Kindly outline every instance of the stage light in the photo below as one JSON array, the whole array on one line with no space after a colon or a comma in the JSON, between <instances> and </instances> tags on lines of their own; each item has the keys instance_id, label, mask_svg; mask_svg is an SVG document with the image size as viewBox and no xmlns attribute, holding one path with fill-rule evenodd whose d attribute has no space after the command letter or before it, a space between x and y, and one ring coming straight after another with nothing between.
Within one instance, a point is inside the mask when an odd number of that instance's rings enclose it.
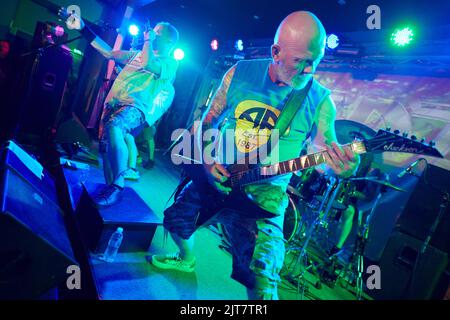
<instances>
[{"instance_id":1,"label":"stage light","mask_svg":"<svg viewBox=\"0 0 450 320\"><path fill-rule=\"evenodd\" d=\"M174 54L174 58L179 61L183 59L185 55L184 51L182 49L178 48L176 50L175 48Z\"/></svg>"},{"instance_id":2,"label":"stage light","mask_svg":"<svg viewBox=\"0 0 450 320\"><path fill-rule=\"evenodd\" d=\"M76 48L72 50L73 53L81 56L83 55L83 52Z\"/></svg>"},{"instance_id":3,"label":"stage light","mask_svg":"<svg viewBox=\"0 0 450 320\"><path fill-rule=\"evenodd\" d=\"M219 43L217 39L213 39L210 44L212 50L214 51L218 50L219 46Z\"/></svg>"},{"instance_id":4,"label":"stage light","mask_svg":"<svg viewBox=\"0 0 450 320\"><path fill-rule=\"evenodd\" d=\"M391 36L391 41L393 45L399 47L403 47L408 45L413 41L414 37L414 32L410 27L406 27L402 29L398 29L393 32Z\"/></svg>"},{"instance_id":5,"label":"stage light","mask_svg":"<svg viewBox=\"0 0 450 320\"><path fill-rule=\"evenodd\" d=\"M241 51L245 50L244 49L244 47L243 40L240 39L236 41L235 46L236 50Z\"/></svg>"},{"instance_id":6,"label":"stage light","mask_svg":"<svg viewBox=\"0 0 450 320\"><path fill-rule=\"evenodd\" d=\"M58 25L56 26L55 27L55 35L58 37L60 37L64 35L64 28Z\"/></svg>"},{"instance_id":7,"label":"stage light","mask_svg":"<svg viewBox=\"0 0 450 320\"><path fill-rule=\"evenodd\" d=\"M63 27L58 25L53 25L49 23L46 23L46 30L45 30L47 34L51 34L56 36L57 37L61 37L63 36L65 32Z\"/></svg>"},{"instance_id":8,"label":"stage light","mask_svg":"<svg viewBox=\"0 0 450 320\"><path fill-rule=\"evenodd\" d=\"M332 50L338 47L339 45L339 38L338 36L334 34L329 34L331 35L328 35L326 42L327 47Z\"/></svg>"},{"instance_id":9,"label":"stage light","mask_svg":"<svg viewBox=\"0 0 450 320\"><path fill-rule=\"evenodd\" d=\"M130 35L135 36L137 36L139 33L139 27L137 25L133 24L129 26L128 30L130 34Z\"/></svg>"}]
</instances>

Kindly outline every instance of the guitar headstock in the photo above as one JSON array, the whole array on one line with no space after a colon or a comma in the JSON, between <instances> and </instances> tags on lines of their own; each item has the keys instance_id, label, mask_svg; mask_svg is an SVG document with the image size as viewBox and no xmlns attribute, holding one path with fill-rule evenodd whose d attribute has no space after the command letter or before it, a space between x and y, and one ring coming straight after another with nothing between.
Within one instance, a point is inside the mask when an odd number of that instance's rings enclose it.
<instances>
[{"instance_id":1,"label":"guitar headstock","mask_svg":"<svg viewBox=\"0 0 450 320\"><path fill-rule=\"evenodd\" d=\"M399 130L392 132L389 130L384 130L380 129L374 138L363 140L366 150L372 152L397 152L417 154L436 157L443 158L442 154L434 147L434 142L430 141L428 144L424 142L423 138L420 142L413 134L409 139L407 133L400 134Z\"/></svg>"}]
</instances>

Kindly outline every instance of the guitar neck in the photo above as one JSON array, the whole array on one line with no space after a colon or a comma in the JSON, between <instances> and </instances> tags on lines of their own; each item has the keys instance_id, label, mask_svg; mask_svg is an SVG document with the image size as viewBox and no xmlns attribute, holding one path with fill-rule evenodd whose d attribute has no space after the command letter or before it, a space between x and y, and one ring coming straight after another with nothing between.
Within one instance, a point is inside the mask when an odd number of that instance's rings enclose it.
<instances>
[{"instance_id":1,"label":"guitar neck","mask_svg":"<svg viewBox=\"0 0 450 320\"><path fill-rule=\"evenodd\" d=\"M276 176L287 174L293 172L310 168L322 164L326 162L325 155L327 151L326 150L306 155L267 166L257 167L245 172L239 172L234 180L232 176L232 184L235 185L243 186L272 178ZM354 141L354 142L341 146L344 148L350 148L354 152L360 154L366 153L366 149L363 141Z\"/></svg>"}]
</instances>

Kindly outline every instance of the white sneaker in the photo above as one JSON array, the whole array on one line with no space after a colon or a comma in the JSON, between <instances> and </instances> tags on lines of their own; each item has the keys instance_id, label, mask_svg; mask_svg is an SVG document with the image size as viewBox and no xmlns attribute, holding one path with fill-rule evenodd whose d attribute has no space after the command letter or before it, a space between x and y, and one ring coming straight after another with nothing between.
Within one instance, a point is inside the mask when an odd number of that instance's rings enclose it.
<instances>
[{"instance_id":1,"label":"white sneaker","mask_svg":"<svg viewBox=\"0 0 450 320\"><path fill-rule=\"evenodd\" d=\"M140 178L140 174L139 173L136 169L130 169L132 168L128 169L127 169L123 175L124 178L128 180L135 180L135 181L139 179Z\"/></svg>"},{"instance_id":2,"label":"white sneaker","mask_svg":"<svg viewBox=\"0 0 450 320\"><path fill-rule=\"evenodd\" d=\"M151 261L154 266L161 269L169 269L176 270L189 273L194 271L196 262L195 258L190 262L184 260L179 257L179 252L163 255L153 255Z\"/></svg>"}]
</instances>

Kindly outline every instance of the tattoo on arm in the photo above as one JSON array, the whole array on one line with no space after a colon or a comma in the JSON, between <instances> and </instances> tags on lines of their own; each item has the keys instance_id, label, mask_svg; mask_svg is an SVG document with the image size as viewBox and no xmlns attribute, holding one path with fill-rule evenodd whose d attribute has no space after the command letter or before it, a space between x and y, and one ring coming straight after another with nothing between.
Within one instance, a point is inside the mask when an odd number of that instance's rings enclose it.
<instances>
[{"instance_id":1,"label":"tattoo on arm","mask_svg":"<svg viewBox=\"0 0 450 320\"><path fill-rule=\"evenodd\" d=\"M235 71L235 67L232 67L225 75L211 102L210 106L204 116L202 121L203 123L203 129L205 126L214 127L218 125L218 122L223 115L226 110L227 104L227 100L226 100L229 87Z\"/></svg>"},{"instance_id":2,"label":"tattoo on arm","mask_svg":"<svg viewBox=\"0 0 450 320\"><path fill-rule=\"evenodd\" d=\"M229 69L223 78L220 85L215 94L211 102L209 107L203 116L201 128L200 132L202 133L212 128L216 128L219 124L220 119L224 116L224 114L227 110L227 95L229 87L235 71L235 65L230 69ZM197 138L198 143L201 143L201 138L199 135ZM205 147L210 143L205 142L202 147Z\"/></svg>"}]
</instances>

